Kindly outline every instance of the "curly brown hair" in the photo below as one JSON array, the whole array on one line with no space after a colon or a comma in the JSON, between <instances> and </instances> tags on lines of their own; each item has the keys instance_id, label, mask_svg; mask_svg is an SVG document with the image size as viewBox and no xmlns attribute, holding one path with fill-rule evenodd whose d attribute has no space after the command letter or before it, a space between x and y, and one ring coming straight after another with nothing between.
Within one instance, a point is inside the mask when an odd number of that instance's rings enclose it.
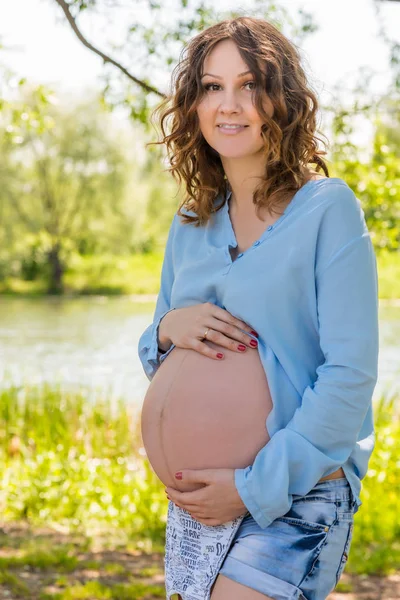
<instances>
[{"instance_id":1,"label":"curly brown hair","mask_svg":"<svg viewBox=\"0 0 400 600\"><path fill-rule=\"evenodd\" d=\"M254 192L253 201L257 212L262 206L270 212L273 206L289 199L311 178L307 164L317 164L316 174L320 167L329 178L327 165L321 156L328 153L318 150L316 133L317 96L309 87L297 48L277 27L264 19L245 16L235 18L224 20L204 30L191 39L183 49L178 63L174 69L171 80L171 92L152 113L158 115L163 137L161 141L149 144L165 144L171 166L167 169L179 183L185 182L187 195L177 211L183 223L194 223L196 227L206 224L211 214L222 208L229 185L218 153L205 140L200 129L196 109L205 93L201 80L204 60L218 42L227 39L233 40L241 56L255 78L255 105L264 123L261 128L266 168L264 176ZM266 93L275 108L271 119L263 109ZM171 132L166 136L165 120L172 116ZM222 193L223 202L217 207L214 200ZM181 208L194 212L196 216L184 215Z\"/></svg>"}]
</instances>

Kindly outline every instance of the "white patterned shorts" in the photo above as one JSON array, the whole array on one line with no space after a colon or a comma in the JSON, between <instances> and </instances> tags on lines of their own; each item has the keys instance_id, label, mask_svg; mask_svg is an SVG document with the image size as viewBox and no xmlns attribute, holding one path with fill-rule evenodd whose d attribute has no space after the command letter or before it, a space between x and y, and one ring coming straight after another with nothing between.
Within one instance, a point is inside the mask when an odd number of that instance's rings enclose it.
<instances>
[{"instance_id":1,"label":"white patterned shorts","mask_svg":"<svg viewBox=\"0 0 400 600\"><path fill-rule=\"evenodd\" d=\"M236 533L246 515L241 516L222 525L212 526L205 525L194 519L188 512L169 501L166 531L165 562L165 576L166 598L169 600L173 594L180 594L184 600L209 600L211 588L217 576L221 565Z\"/></svg>"}]
</instances>

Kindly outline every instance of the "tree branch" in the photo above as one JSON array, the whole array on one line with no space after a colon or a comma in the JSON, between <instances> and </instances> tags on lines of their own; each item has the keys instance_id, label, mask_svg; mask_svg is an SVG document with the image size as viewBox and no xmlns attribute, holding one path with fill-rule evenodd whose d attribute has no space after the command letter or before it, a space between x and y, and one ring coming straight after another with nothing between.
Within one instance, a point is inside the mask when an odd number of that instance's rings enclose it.
<instances>
[{"instance_id":1,"label":"tree branch","mask_svg":"<svg viewBox=\"0 0 400 600\"><path fill-rule=\"evenodd\" d=\"M152 92L164 98L167 96L162 92L140 80L133 75L124 67L121 64L99 50L87 41L78 28L75 20L70 12L68 3L64 0L54 0L61 7L71 27L78 38L87 48L102 58L105 63L110 63L114 65L129 78L148 92Z\"/></svg>"}]
</instances>

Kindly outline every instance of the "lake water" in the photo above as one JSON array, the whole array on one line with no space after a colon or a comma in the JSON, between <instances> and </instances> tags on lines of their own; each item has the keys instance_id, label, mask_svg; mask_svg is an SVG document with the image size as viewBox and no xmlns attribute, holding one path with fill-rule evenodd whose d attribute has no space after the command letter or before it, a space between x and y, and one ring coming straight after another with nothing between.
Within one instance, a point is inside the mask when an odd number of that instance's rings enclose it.
<instances>
[{"instance_id":1,"label":"lake water","mask_svg":"<svg viewBox=\"0 0 400 600\"><path fill-rule=\"evenodd\" d=\"M154 296L125 297L97 297L29 299L0 297L0 385L5 386L11 383L24 383L57 382L69 387L87 386L114 399L122 397L140 408L149 382L143 371L137 352L138 341L145 328L151 323L155 306ZM388 303L381 300L379 309L380 329L380 348L378 381L374 394L375 398L382 394L400 394L400 302Z\"/></svg>"}]
</instances>

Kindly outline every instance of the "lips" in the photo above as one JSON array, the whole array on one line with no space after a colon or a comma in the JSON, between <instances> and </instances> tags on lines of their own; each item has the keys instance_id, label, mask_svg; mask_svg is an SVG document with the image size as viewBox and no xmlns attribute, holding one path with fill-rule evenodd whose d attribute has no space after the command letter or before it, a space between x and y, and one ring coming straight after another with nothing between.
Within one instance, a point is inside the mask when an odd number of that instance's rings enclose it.
<instances>
[{"instance_id":1,"label":"lips","mask_svg":"<svg viewBox=\"0 0 400 600\"><path fill-rule=\"evenodd\" d=\"M220 131L220 133L224 136L237 136L241 133L245 131L245 129L249 127L245 125L236 125L231 127L223 126L217 126L217 127Z\"/></svg>"}]
</instances>

